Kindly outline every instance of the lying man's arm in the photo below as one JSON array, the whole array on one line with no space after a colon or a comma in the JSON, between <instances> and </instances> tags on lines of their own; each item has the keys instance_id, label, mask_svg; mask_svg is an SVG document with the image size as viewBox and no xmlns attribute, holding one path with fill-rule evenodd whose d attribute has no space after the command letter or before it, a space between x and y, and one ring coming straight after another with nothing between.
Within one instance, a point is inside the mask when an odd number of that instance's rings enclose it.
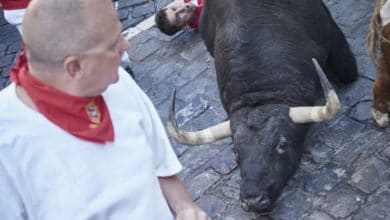
<instances>
[{"instance_id":1,"label":"lying man's arm","mask_svg":"<svg viewBox=\"0 0 390 220\"><path fill-rule=\"evenodd\" d=\"M171 209L176 215L176 220L210 220L207 214L196 205L192 200L186 191L184 186L178 176L174 175L169 177L159 177L159 181L164 195Z\"/></svg>"}]
</instances>

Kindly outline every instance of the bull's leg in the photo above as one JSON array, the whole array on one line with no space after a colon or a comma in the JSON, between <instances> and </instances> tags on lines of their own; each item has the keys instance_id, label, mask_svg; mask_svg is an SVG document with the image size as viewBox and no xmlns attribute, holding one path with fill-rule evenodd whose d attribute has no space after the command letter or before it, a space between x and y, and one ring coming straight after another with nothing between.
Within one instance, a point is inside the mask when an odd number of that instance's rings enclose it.
<instances>
[{"instance_id":1,"label":"bull's leg","mask_svg":"<svg viewBox=\"0 0 390 220\"><path fill-rule=\"evenodd\" d=\"M373 98L374 96L372 113L374 118L379 126L383 127L389 125L389 115L388 115L390 108L390 74L389 70L390 62L390 45L387 43L381 43L381 47L382 53L379 59L379 63L377 77L375 81L373 92ZM390 24L384 27L382 33L385 38L390 39Z\"/></svg>"},{"instance_id":2,"label":"bull's leg","mask_svg":"<svg viewBox=\"0 0 390 220\"><path fill-rule=\"evenodd\" d=\"M358 76L356 62L355 58L351 51L348 43L338 26L335 26L335 30L332 39L332 44L329 55L328 59L328 63L331 67L339 80L343 83L348 83L356 80Z\"/></svg>"}]
</instances>

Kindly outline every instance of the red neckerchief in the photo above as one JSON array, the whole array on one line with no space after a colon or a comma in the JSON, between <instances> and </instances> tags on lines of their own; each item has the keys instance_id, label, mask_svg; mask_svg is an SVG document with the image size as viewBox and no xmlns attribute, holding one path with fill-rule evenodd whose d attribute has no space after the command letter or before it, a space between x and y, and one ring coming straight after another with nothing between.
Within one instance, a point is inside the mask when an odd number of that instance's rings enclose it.
<instances>
[{"instance_id":1,"label":"red neckerchief","mask_svg":"<svg viewBox=\"0 0 390 220\"><path fill-rule=\"evenodd\" d=\"M190 27L194 29L197 29L199 26L200 18L203 8L203 0L198 0L198 5L195 11L195 15L194 22L189 24Z\"/></svg>"},{"instance_id":2,"label":"red neckerchief","mask_svg":"<svg viewBox=\"0 0 390 220\"><path fill-rule=\"evenodd\" d=\"M28 4L29 4L30 0L0 0L0 4L1 3L4 10L10 10L23 9L27 8Z\"/></svg>"},{"instance_id":3,"label":"red neckerchief","mask_svg":"<svg viewBox=\"0 0 390 220\"><path fill-rule=\"evenodd\" d=\"M202 0L197 0L198 4L196 9L195 10L194 21L188 25L192 28L195 29L197 29L199 27L199 23L201 14L203 9L203 5L204 1ZM193 1L189 0L184 0L184 3L190 3Z\"/></svg>"},{"instance_id":4,"label":"red neckerchief","mask_svg":"<svg viewBox=\"0 0 390 220\"><path fill-rule=\"evenodd\" d=\"M22 86L30 97L40 113L41 113L49 120L69 133L82 139L102 144L114 140L114 130L108 109L102 96L100 96L89 98L77 97L66 94L56 89L46 85L39 81L29 72L25 52L23 51L19 56L16 66L11 69L10 80L18 85Z\"/></svg>"}]
</instances>

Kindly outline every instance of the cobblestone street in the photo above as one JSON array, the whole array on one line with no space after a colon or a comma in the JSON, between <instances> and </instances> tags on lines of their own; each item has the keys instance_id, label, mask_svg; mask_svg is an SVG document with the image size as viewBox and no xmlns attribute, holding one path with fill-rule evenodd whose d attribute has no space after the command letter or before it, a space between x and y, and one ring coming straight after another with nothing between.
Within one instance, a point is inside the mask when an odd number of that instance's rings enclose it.
<instances>
[{"instance_id":1,"label":"cobblestone street","mask_svg":"<svg viewBox=\"0 0 390 220\"><path fill-rule=\"evenodd\" d=\"M281 195L273 212L266 216L261 216L243 211L239 205L239 189L240 173L236 163L232 147L232 140L228 138L211 144L191 147L179 144L172 140L175 150L185 168L180 175L184 181L192 197L213 219L230 220L253 219L281 219L285 220L296 219L313 220L348 219L390 219L390 128L381 129L376 126L371 116L372 89L376 74L376 70L369 57L364 44L375 1L361 0L324 0L334 18L345 34L356 57L360 76L357 82L337 90L342 104L342 113L329 122L314 124L310 128L305 141L305 151L299 169ZM216 82L213 58L209 55L198 33L192 30L186 30L171 37L161 34L156 27L152 27L136 35L129 40L132 45L129 54L136 81L152 100L165 124L168 116L169 97L175 88L177 92L176 110L179 126L187 130L199 130L226 120L227 116L220 102ZM0 20L0 90L8 84L9 71L21 49L21 39L16 29L5 22L1 11ZM133 27L155 13L160 8L172 2L168 0L116 0L118 15L123 25L123 30Z\"/></svg>"}]
</instances>

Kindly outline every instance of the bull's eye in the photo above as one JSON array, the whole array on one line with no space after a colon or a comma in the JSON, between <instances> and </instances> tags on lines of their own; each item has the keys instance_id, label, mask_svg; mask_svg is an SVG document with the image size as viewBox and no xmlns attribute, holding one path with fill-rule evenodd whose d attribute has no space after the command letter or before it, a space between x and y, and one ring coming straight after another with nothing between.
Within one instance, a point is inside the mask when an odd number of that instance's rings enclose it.
<instances>
[{"instance_id":1,"label":"bull's eye","mask_svg":"<svg viewBox=\"0 0 390 220\"><path fill-rule=\"evenodd\" d=\"M239 157L238 150L234 148L233 151L234 151L235 159L236 162L239 163Z\"/></svg>"},{"instance_id":2,"label":"bull's eye","mask_svg":"<svg viewBox=\"0 0 390 220\"><path fill-rule=\"evenodd\" d=\"M280 154L282 154L286 152L288 147L288 144L286 140L284 139L285 140L281 140L281 141L276 148L277 152Z\"/></svg>"}]
</instances>

